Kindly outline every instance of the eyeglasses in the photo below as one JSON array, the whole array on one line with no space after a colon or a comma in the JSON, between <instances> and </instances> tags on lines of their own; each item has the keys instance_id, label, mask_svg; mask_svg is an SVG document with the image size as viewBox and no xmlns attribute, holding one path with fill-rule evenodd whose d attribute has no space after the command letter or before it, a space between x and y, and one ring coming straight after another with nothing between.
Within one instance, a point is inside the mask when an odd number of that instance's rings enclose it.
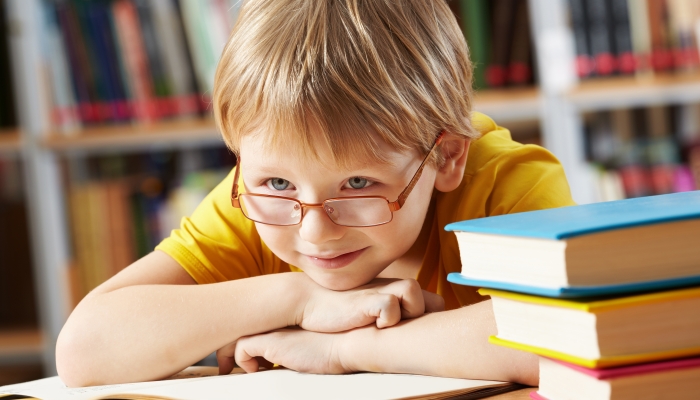
<instances>
[{"instance_id":1,"label":"eyeglasses","mask_svg":"<svg viewBox=\"0 0 700 400\"><path fill-rule=\"evenodd\" d=\"M407 198L418 181L427 160L443 139L444 131L441 131L438 137L411 180L395 201L391 202L383 196L364 196L331 198L317 204L304 203L296 199L279 196L249 193L238 193L238 183L241 160L239 156L231 193L231 202L233 207L241 209L245 217L255 222L271 225L286 226L299 224L305 215L305 208L322 208L333 222L338 225L352 227L368 227L381 225L391 222L394 212L402 208Z\"/></svg>"}]
</instances>

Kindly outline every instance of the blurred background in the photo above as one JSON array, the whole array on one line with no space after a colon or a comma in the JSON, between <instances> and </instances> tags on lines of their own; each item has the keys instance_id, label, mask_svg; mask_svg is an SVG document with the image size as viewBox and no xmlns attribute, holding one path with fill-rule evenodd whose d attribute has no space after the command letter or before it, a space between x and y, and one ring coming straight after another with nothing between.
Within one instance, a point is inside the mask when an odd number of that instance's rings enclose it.
<instances>
[{"instance_id":1,"label":"blurred background","mask_svg":"<svg viewBox=\"0 0 700 400\"><path fill-rule=\"evenodd\" d=\"M225 147L212 121L210 102L214 72L220 53L237 15L240 0L0 0L0 313L0 386L55 374L54 355L56 337L71 310L85 294L136 259L151 251L236 163ZM700 2L695 0L453 0L448 2L464 31L475 67L476 108L510 129L516 142L540 144L551 150L563 163L576 202L585 203L700 189Z\"/></svg>"}]
</instances>

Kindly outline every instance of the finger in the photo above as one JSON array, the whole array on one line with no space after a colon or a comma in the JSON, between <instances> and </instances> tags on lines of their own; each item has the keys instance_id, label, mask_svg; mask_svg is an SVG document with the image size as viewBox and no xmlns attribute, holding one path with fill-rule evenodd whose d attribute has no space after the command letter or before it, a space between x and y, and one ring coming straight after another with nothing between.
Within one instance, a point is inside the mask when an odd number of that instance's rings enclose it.
<instances>
[{"instance_id":1,"label":"finger","mask_svg":"<svg viewBox=\"0 0 700 400\"><path fill-rule=\"evenodd\" d=\"M216 355L217 361L219 368L219 375L226 375L230 373L233 369L235 365L234 362L234 355L236 344L236 342L231 342L233 343L227 345L216 351Z\"/></svg>"},{"instance_id":2,"label":"finger","mask_svg":"<svg viewBox=\"0 0 700 400\"><path fill-rule=\"evenodd\" d=\"M377 328L383 328L395 325L401 320L401 309L399 301L397 297L391 294L379 294L375 293L370 295L366 298L369 303L368 310L368 315L371 317L375 317Z\"/></svg>"},{"instance_id":3,"label":"finger","mask_svg":"<svg viewBox=\"0 0 700 400\"><path fill-rule=\"evenodd\" d=\"M271 362L262 357L256 357L259 366L259 370L261 369L268 370L272 369L275 365Z\"/></svg>"},{"instance_id":4,"label":"finger","mask_svg":"<svg viewBox=\"0 0 700 400\"><path fill-rule=\"evenodd\" d=\"M437 294L423 290L423 296L425 303L425 312L428 313L436 312L440 312L445 310L445 302L443 297Z\"/></svg>"},{"instance_id":5,"label":"finger","mask_svg":"<svg viewBox=\"0 0 700 400\"><path fill-rule=\"evenodd\" d=\"M401 317L405 319L408 318L414 318L423 315L425 311L425 302L423 296L423 292L417 281L413 279L405 279L393 282L376 290L380 293L387 293L392 294L399 299L401 310Z\"/></svg>"},{"instance_id":6,"label":"finger","mask_svg":"<svg viewBox=\"0 0 700 400\"><path fill-rule=\"evenodd\" d=\"M245 371L248 373L258 372L259 368L259 363L257 357L262 357L262 354L258 353L259 348L255 346L259 341L254 339L255 337L240 338L235 349L235 363Z\"/></svg>"}]
</instances>

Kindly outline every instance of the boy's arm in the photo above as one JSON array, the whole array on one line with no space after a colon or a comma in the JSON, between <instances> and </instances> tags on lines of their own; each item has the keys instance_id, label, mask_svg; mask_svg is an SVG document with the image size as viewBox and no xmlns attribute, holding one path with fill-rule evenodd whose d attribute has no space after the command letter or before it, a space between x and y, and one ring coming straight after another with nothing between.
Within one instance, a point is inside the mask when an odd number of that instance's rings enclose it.
<instances>
[{"instance_id":1,"label":"boy's arm","mask_svg":"<svg viewBox=\"0 0 700 400\"><path fill-rule=\"evenodd\" d=\"M59 375L68 386L82 386L161 379L179 371L243 336L256 334L294 325L303 325L308 329L324 331L339 331L374 323L380 326L395 325L403 317L414 317L422 314L424 309L422 293L416 282L398 281L368 289L345 292L333 292L318 285L302 273L275 274L205 285L196 285L194 281L175 260L163 252L155 251L136 262L87 295L75 309L64 326L58 338L56 356Z\"/></svg>"},{"instance_id":2,"label":"boy's arm","mask_svg":"<svg viewBox=\"0 0 700 400\"><path fill-rule=\"evenodd\" d=\"M488 337L497 333L490 300L470 306L450 311L428 314L416 319L404 321L391 328L379 330L373 327L365 327L342 333L329 334L287 329L272 333L243 338L235 345L223 350L235 355L236 362L249 372L257 370L257 361L254 357L264 357L269 361L297 370L318 373L343 373L359 371L418 374L449 377L508 381L534 385L538 383L538 359L535 355L489 344Z\"/></svg>"}]
</instances>

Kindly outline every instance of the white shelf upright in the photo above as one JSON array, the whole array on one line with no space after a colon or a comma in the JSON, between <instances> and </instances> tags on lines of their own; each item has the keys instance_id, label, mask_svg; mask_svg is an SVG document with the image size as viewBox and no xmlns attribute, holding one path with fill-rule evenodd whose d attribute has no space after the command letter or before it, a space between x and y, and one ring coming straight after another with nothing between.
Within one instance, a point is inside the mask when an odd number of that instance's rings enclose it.
<instances>
[{"instance_id":1,"label":"white shelf upright","mask_svg":"<svg viewBox=\"0 0 700 400\"><path fill-rule=\"evenodd\" d=\"M43 334L43 362L46 375L56 375L55 346L57 337L68 315L68 286L66 270L68 263L67 236L70 232L66 224L64 212L64 196L60 179L59 166L54 153L40 146L40 139L50 124L45 93L46 87L42 79L44 75L40 40L42 11L39 0L5 0L10 30L10 47L19 122L23 136L21 151L24 163L25 192L28 204L34 268L35 290L37 297L40 327Z\"/></svg>"},{"instance_id":2,"label":"white shelf upright","mask_svg":"<svg viewBox=\"0 0 700 400\"><path fill-rule=\"evenodd\" d=\"M567 95L578 83L575 71L575 50L572 30L568 23L568 8L566 0L529 0L531 24L541 95L541 127L544 146L554 153L564 167L574 200L580 204L596 202L592 170L585 158L583 126L579 112Z\"/></svg>"}]
</instances>

